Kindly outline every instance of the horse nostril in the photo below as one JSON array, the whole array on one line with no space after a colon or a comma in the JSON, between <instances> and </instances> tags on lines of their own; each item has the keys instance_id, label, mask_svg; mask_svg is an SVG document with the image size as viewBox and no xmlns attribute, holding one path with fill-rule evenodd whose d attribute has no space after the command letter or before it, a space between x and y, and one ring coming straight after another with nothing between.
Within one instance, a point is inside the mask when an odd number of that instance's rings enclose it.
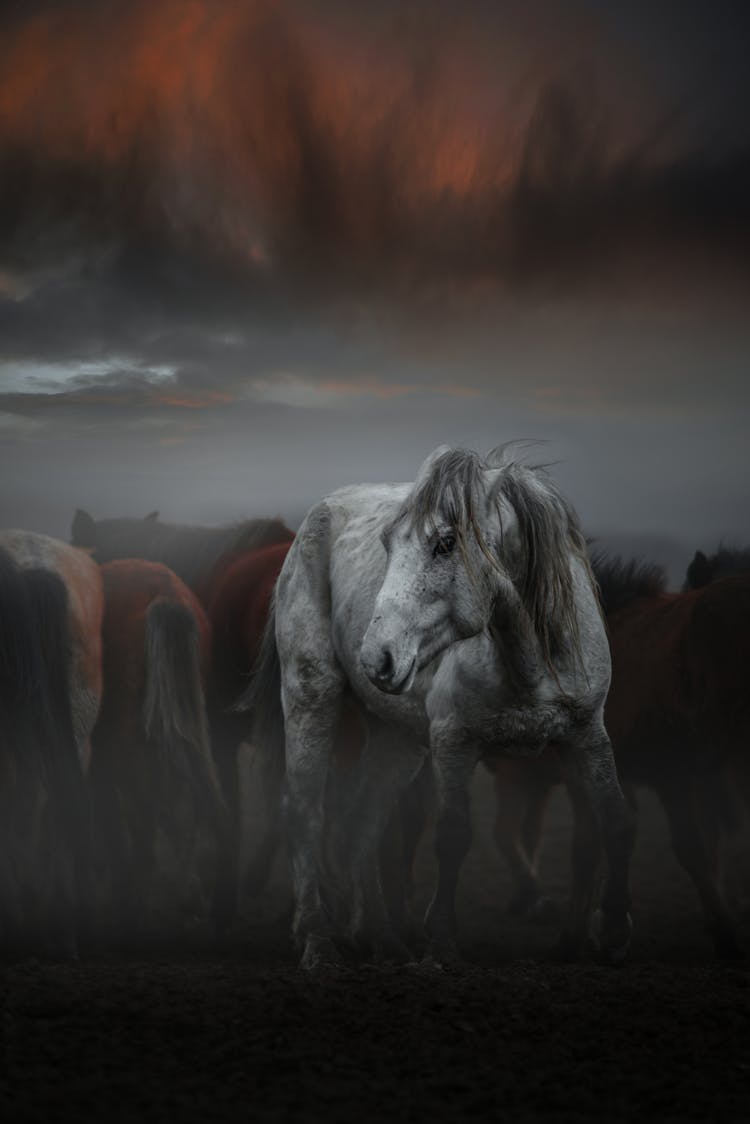
<instances>
[{"instance_id":1,"label":"horse nostril","mask_svg":"<svg viewBox=\"0 0 750 1124\"><path fill-rule=\"evenodd\" d=\"M386 648L382 650L379 664L377 670L378 677L382 679L387 679L391 677L394 665L392 655L389 649Z\"/></svg>"}]
</instances>

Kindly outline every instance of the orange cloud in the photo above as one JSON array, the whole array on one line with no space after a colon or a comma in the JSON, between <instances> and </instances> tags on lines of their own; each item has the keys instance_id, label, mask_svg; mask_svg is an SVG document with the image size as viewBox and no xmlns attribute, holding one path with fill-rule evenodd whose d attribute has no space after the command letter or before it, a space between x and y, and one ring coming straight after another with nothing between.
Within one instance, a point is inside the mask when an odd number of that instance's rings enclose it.
<instances>
[{"instance_id":1,"label":"orange cloud","mask_svg":"<svg viewBox=\"0 0 750 1124\"><path fill-rule=\"evenodd\" d=\"M171 407L181 409L204 409L213 406L223 405L232 401L232 395L226 393L205 391L203 392L171 394L157 393L148 396L149 403L153 405Z\"/></svg>"},{"instance_id":2,"label":"orange cloud","mask_svg":"<svg viewBox=\"0 0 750 1124\"><path fill-rule=\"evenodd\" d=\"M399 397L416 393L430 392L455 397L470 398L477 397L480 392L475 388L469 386L450 384L398 383L386 383L376 379L368 379L363 381L329 380L319 382L315 385L320 391L345 395L360 396L369 395L384 399Z\"/></svg>"},{"instance_id":3,"label":"orange cloud","mask_svg":"<svg viewBox=\"0 0 750 1124\"><path fill-rule=\"evenodd\" d=\"M430 201L450 195L460 198L509 182L514 170L513 122L493 114L480 121L466 93L472 62L468 44L431 42L436 56L427 90L419 92L412 41L399 42L396 29L360 38L333 25L321 26L304 7L258 0L217 4L207 0L123 0L103 6L66 4L45 9L6 34L0 48L0 145L41 152L46 160L100 169L104 177L123 176L119 189L110 177L103 191L127 193L130 218L164 223L189 237L201 224L256 264L268 260L267 236L283 240L287 223L316 221L353 246L373 244L382 236L384 212L399 214L408 222ZM318 215L299 213L317 206L326 209Z\"/></svg>"}]
</instances>

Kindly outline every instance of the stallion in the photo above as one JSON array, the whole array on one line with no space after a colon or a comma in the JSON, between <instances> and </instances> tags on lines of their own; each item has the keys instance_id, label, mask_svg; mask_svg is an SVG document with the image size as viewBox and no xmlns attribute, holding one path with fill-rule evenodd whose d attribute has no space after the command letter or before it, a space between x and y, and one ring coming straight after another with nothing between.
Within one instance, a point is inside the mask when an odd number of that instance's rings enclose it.
<instances>
[{"instance_id":1,"label":"stallion","mask_svg":"<svg viewBox=\"0 0 750 1124\"><path fill-rule=\"evenodd\" d=\"M745 680L750 654L750 574L727 578L686 593L667 593L661 567L600 557L593 560L607 621L612 657L612 684L605 710L605 724L614 745L619 775L624 785L655 790L668 819L675 854L699 892L708 928L719 956L741 956L732 918L719 887L717 851L720 833L728 825L727 773L749 793L746 747L750 730L750 710ZM495 839L510 863L515 883L514 907L534 912L543 906L535 865L548 795L561 776L556 760L550 755L534 773L520 762L506 763L497 772L498 811ZM588 858L593 870L598 858L593 851Z\"/></svg>"},{"instance_id":2,"label":"stallion","mask_svg":"<svg viewBox=\"0 0 750 1124\"><path fill-rule=\"evenodd\" d=\"M255 680L256 743L286 756L288 818L295 896L294 934L306 968L337 959L336 928L326 907L324 795L343 697L350 690L367 713L368 735L348 809L347 863L351 881L351 931L368 935L377 950L402 952L391 933L379 878L377 851L389 814L430 753L437 796L436 850L439 880L425 920L431 957L441 962L456 956L455 896L458 874L471 841L468 784L477 761L497 753L537 757L550 744L557 747L577 808L578 853L585 857L589 833L601 829L610 866L598 920L598 937L603 954L614 960L624 957L630 940L628 872L633 833L602 718L611 669L606 635L577 517L544 472L515 462L506 447L482 459L474 453L440 448L425 461L414 484L357 485L332 493L310 510L284 562ZM561 952L576 956L584 944L590 920L591 887L585 861L577 871Z\"/></svg>"},{"instance_id":3,"label":"stallion","mask_svg":"<svg viewBox=\"0 0 750 1124\"><path fill-rule=\"evenodd\" d=\"M0 942L6 951L21 950L76 957L79 924L89 891L90 835L89 807L84 775L90 761L90 739L101 698L101 624L103 609L102 583L98 567L81 551L46 536L24 531L0 532Z\"/></svg>"},{"instance_id":4,"label":"stallion","mask_svg":"<svg viewBox=\"0 0 750 1124\"><path fill-rule=\"evenodd\" d=\"M102 706L93 737L93 753L90 777L96 817L106 846L112 898L124 927L133 926L147 913L154 872L157 831L162 830L174 847L186 900L197 833L203 828L213 843L216 866L227 847L225 813L210 748L204 692L210 654L210 633L206 616L195 596L165 565L137 560L106 563L101 569L104 585L103 658L104 686ZM211 890L219 884L217 868Z\"/></svg>"}]
</instances>

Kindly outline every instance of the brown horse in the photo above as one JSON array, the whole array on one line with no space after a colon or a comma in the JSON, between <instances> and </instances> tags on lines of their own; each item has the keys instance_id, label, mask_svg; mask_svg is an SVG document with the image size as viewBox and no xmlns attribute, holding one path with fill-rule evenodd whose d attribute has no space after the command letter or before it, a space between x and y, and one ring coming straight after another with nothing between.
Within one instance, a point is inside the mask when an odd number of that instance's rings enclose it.
<instances>
[{"instance_id":1,"label":"brown horse","mask_svg":"<svg viewBox=\"0 0 750 1124\"><path fill-rule=\"evenodd\" d=\"M142 519L120 518L96 521L79 508L71 527L72 542L86 546L100 562L126 558L140 558L165 563L187 584L208 612L214 637L207 700L213 754L228 813L229 835L215 902L215 921L221 929L230 924L236 915L240 840L240 790L238 770L238 750L249 729L248 718L232 714L229 708L243 690L253 666L267 612L272 587L294 534L278 519L253 519L222 527L162 523L155 512Z\"/></svg>"},{"instance_id":2,"label":"brown horse","mask_svg":"<svg viewBox=\"0 0 750 1124\"><path fill-rule=\"evenodd\" d=\"M0 532L0 941L6 951L17 949L76 956L78 913L89 886L90 837L88 799L84 775L90 756L90 737L101 699L101 655L102 583L98 568L84 553L49 537L24 531Z\"/></svg>"},{"instance_id":3,"label":"brown horse","mask_svg":"<svg viewBox=\"0 0 750 1124\"><path fill-rule=\"evenodd\" d=\"M139 558L163 563L176 573L199 598L205 607L213 596L215 584L224 568L236 558L275 543L292 542L293 534L278 518L253 519L218 527L163 523L154 511L144 518L118 518L95 521L85 510L77 509L71 527L71 542L90 551L93 557L100 563L127 558Z\"/></svg>"},{"instance_id":4,"label":"brown horse","mask_svg":"<svg viewBox=\"0 0 750 1124\"><path fill-rule=\"evenodd\" d=\"M750 731L750 706L746 684L750 655L750 575L728 578L689 593L666 593L661 568L598 558L594 563L608 626L612 658L612 683L605 711L606 726L615 747L618 772L625 787L647 786L655 791L667 814L675 855L695 883L718 954L730 956L740 953L733 924L717 880L717 843L726 821L725 769L747 769L746 745ZM551 756L530 767L521 762L503 762L495 774L500 801L496 830L497 844L510 861L516 885L515 906L536 909L540 901L535 864L548 793L561 778L557 761ZM593 847L578 859L589 864L593 880L597 857Z\"/></svg>"},{"instance_id":5,"label":"brown horse","mask_svg":"<svg viewBox=\"0 0 750 1124\"><path fill-rule=\"evenodd\" d=\"M171 840L184 881L183 896L187 895L196 835L202 828L213 842L216 865L226 844L225 814L210 748L204 691L210 656L210 632L206 616L195 596L175 574L162 564L127 559L102 566L105 600L103 631L104 692L101 712L94 733L90 776L96 816L106 846L114 905L126 927L136 926L146 913L155 869L155 845L159 828Z\"/></svg>"}]
</instances>

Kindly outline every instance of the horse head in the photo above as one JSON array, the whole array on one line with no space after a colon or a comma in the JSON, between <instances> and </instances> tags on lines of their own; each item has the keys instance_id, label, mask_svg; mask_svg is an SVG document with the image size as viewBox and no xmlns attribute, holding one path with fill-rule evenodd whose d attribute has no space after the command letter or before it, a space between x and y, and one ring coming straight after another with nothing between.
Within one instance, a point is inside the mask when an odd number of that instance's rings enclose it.
<instances>
[{"instance_id":1,"label":"horse head","mask_svg":"<svg viewBox=\"0 0 750 1124\"><path fill-rule=\"evenodd\" d=\"M409 690L417 674L449 645L493 627L507 628L509 619L521 620L536 632L543 657L549 661L565 632L577 634L570 563L573 551L585 560L585 544L574 514L543 473L512 461L502 449L483 459L473 453L441 447L426 459L406 500L381 536L387 555L386 570L359 656L367 676L380 690L398 694Z\"/></svg>"},{"instance_id":2,"label":"horse head","mask_svg":"<svg viewBox=\"0 0 750 1124\"><path fill-rule=\"evenodd\" d=\"M77 507L71 526L71 544L91 552L95 551L97 543L97 526L95 520L84 510Z\"/></svg>"}]
</instances>

